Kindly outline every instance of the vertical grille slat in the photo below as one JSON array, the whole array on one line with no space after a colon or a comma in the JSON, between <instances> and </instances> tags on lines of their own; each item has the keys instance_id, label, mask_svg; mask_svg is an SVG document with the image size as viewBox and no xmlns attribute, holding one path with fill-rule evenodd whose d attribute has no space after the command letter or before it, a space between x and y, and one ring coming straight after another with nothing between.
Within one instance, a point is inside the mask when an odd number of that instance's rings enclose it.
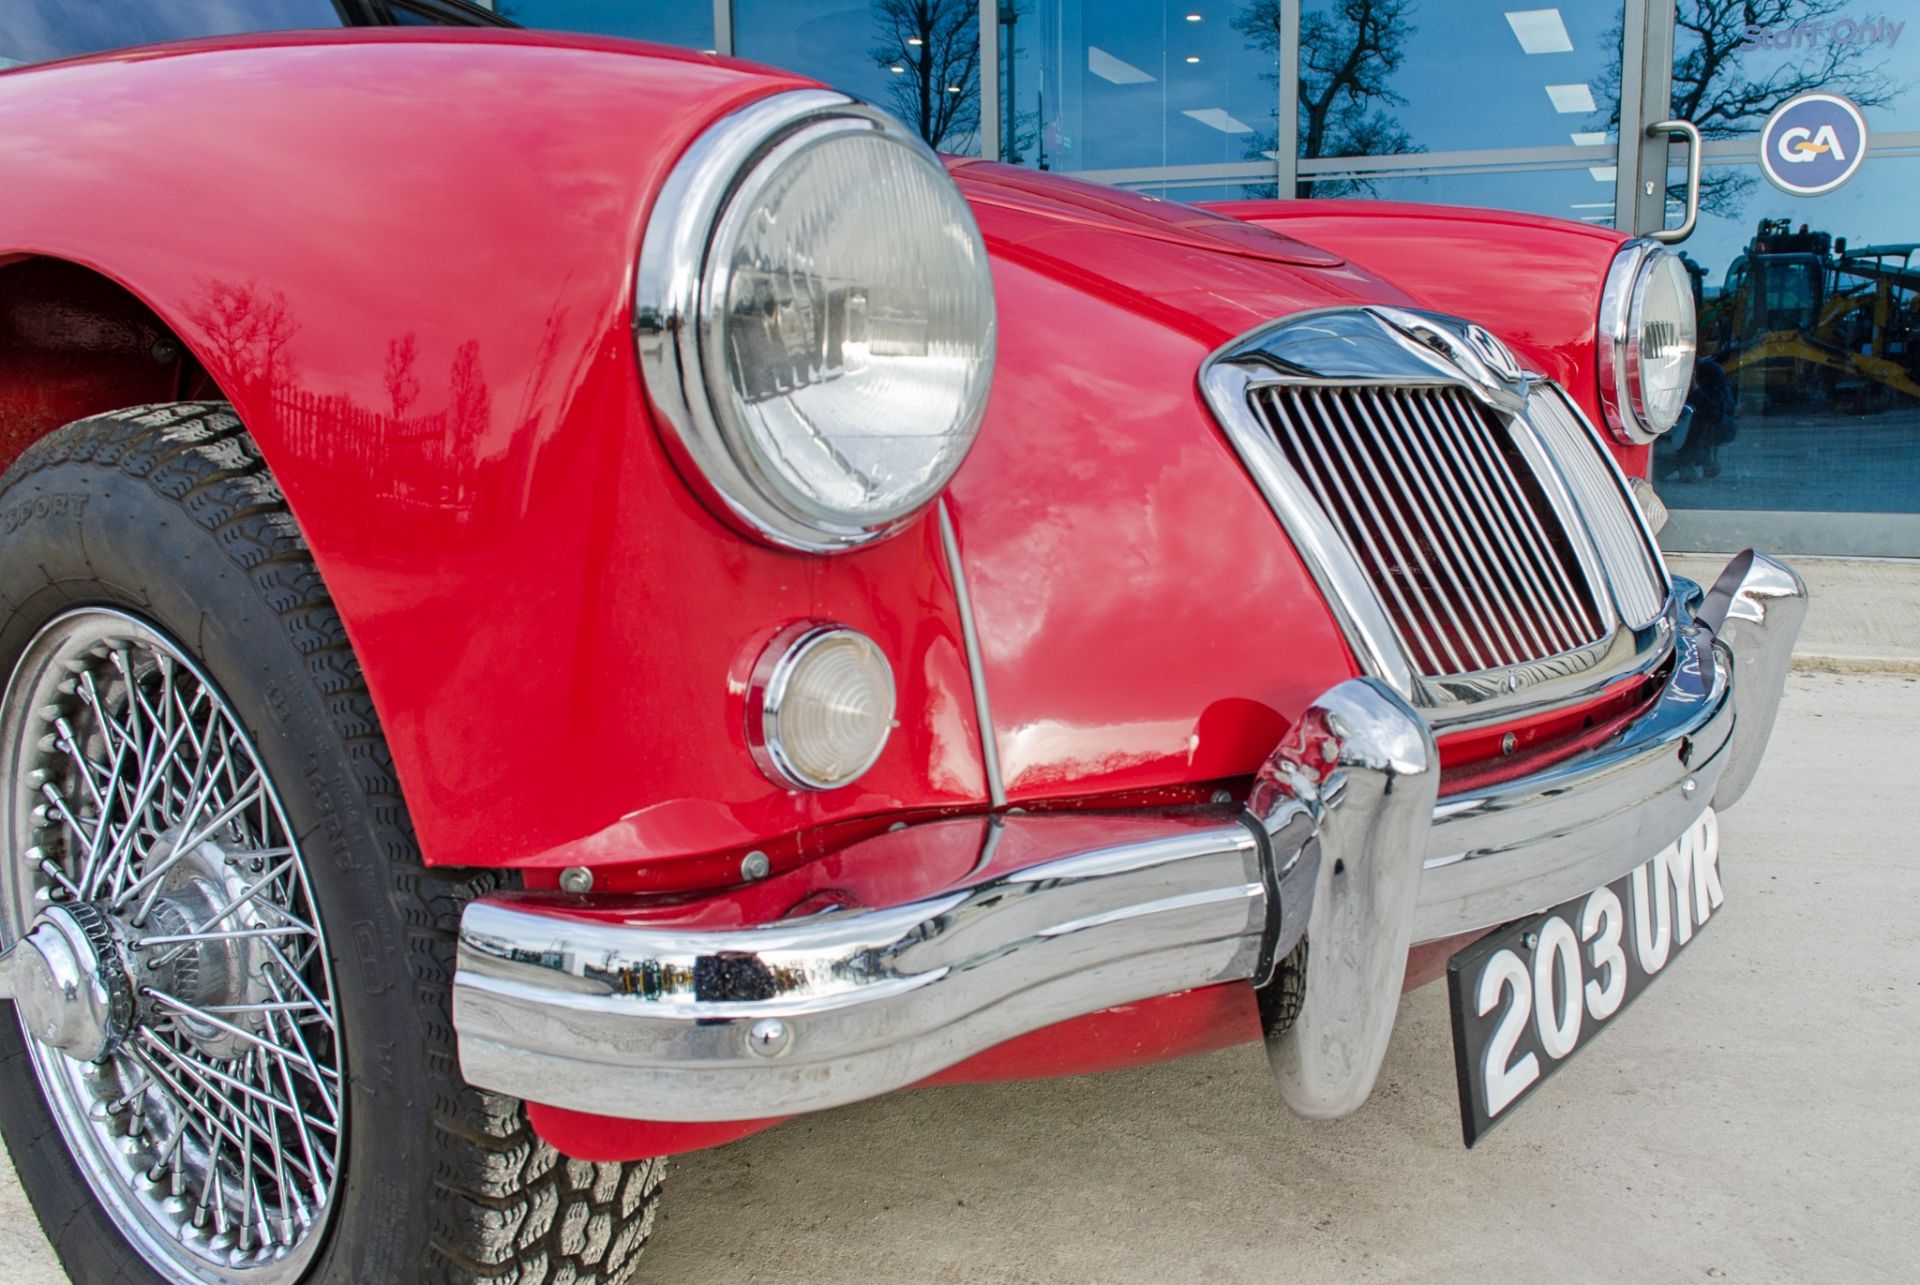
<instances>
[{"instance_id":1,"label":"vertical grille slat","mask_svg":"<svg viewBox=\"0 0 1920 1285\"><path fill-rule=\"evenodd\" d=\"M1507 516L1510 530L1519 547L1515 555L1530 584L1554 606L1561 629L1559 651L1578 645L1583 626L1567 575L1568 568L1549 554L1540 527L1541 513L1526 501L1519 482L1497 444L1489 441L1485 418L1471 406L1460 406L1461 395L1440 395L1441 414L1462 427L1464 435L1478 453L1487 476L1494 482L1493 492Z\"/></svg>"},{"instance_id":2,"label":"vertical grille slat","mask_svg":"<svg viewBox=\"0 0 1920 1285\"><path fill-rule=\"evenodd\" d=\"M1394 422L1392 431L1382 431L1382 439L1407 462L1422 504L1414 507L1417 514L1432 511L1458 574L1480 611L1474 620L1487 636L1493 664L1514 664L1525 654L1519 626L1505 600L1487 596L1492 580L1472 538L1463 541L1454 533L1468 527L1437 472L1413 443L1396 396L1390 396L1379 409Z\"/></svg>"},{"instance_id":3,"label":"vertical grille slat","mask_svg":"<svg viewBox=\"0 0 1920 1285\"><path fill-rule=\"evenodd\" d=\"M1611 618L1582 570L1561 515L1548 500L1505 420L1458 388L1280 384L1252 389L1252 407L1301 481L1352 551L1374 587L1411 664L1431 677L1517 665L1578 649L1605 637ZM1598 459L1577 464L1574 490L1589 491L1606 477ZM1625 537L1617 528L1598 538L1619 544Z\"/></svg>"},{"instance_id":4,"label":"vertical grille slat","mask_svg":"<svg viewBox=\"0 0 1920 1285\"><path fill-rule=\"evenodd\" d=\"M1401 514L1402 505L1375 502L1369 504L1370 516L1385 515L1391 528L1399 533L1397 541L1390 530L1385 537L1400 567L1406 571L1404 581L1407 594L1418 606L1436 646L1453 669L1469 668L1452 641L1458 626L1456 618L1453 630L1443 626L1435 608L1432 571ZM1312 394L1322 422L1333 430L1326 435L1340 455L1345 468L1360 482L1363 471L1375 496L1384 497L1393 495L1369 460L1344 405L1339 399L1330 402L1341 423L1337 427L1328 411L1329 400L1319 393ZM1364 469L1355 463L1356 458L1366 462ZM1452 616L1451 608L1443 606L1445 614Z\"/></svg>"},{"instance_id":5,"label":"vertical grille slat","mask_svg":"<svg viewBox=\"0 0 1920 1285\"><path fill-rule=\"evenodd\" d=\"M1493 539L1481 519L1476 501L1461 489L1460 478L1446 454L1418 424L1419 413L1411 397L1396 394L1387 401L1402 431L1401 439L1412 453L1430 466L1446 499L1450 517L1459 526L1479 584L1497 608L1509 641L1503 663L1512 664L1529 655L1541 655L1549 651L1531 620L1512 608L1525 599L1506 574Z\"/></svg>"},{"instance_id":6,"label":"vertical grille slat","mask_svg":"<svg viewBox=\"0 0 1920 1285\"><path fill-rule=\"evenodd\" d=\"M1435 395L1422 399L1430 403L1426 418L1453 448L1452 463L1470 503L1478 497L1477 512L1493 536L1494 547L1490 550L1523 610L1521 618L1541 640L1541 655L1568 650L1567 627L1529 562L1503 497L1500 479L1491 473L1484 458L1474 451L1470 432L1446 412L1446 400Z\"/></svg>"},{"instance_id":7,"label":"vertical grille slat","mask_svg":"<svg viewBox=\"0 0 1920 1285\"><path fill-rule=\"evenodd\" d=\"M1381 494L1406 494L1417 488L1427 503L1402 505L1421 531L1419 538L1432 556L1422 556L1422 567L1438 589L1435 596L1453 628L1470 654L1472 669L1485 669L1500 663L1501 652L1486 626L1487 606L1481 601L1482 615L1467 611L1464 620L1456 605L1463 593L1478 596L1475 581L1458 577L1454 570L1459 564L1459 551L1449 532L1435 529L1430 519L1431 497L1398 452L1398 444L1377 418L1377 408L1362 400L1354 399L1349 409L1365 424L1363 451L1370 451L1391 478L1374 471Z\"/></svg>"},{"instance_id":8,"label":"vertical grille slat","mask_svg":"<svg viewBox=\"0 0 1920 1285\"><path fill-rule=\"evenodd\" d=\"M1332 461L1325 442L1338 437L1335 427L1301 396L1289 396L1287 412L1278 418L1287 431L1296 467L1308 476L1326 512L1347 514L1341 525L1350 545L1360 552L1374 583L1391 597L1398 621L1411 618L1412 612L1396 571L1398 560L1385 556L1374 536L1373 525L1362 518L1365 511ZM1414 647L1415 662L1428 669L1439 663L1433 644L1433 631L1403 631L1403 641ZM1337 492L1337 504L1331 501Z\"/></svg>"}]
</instances>

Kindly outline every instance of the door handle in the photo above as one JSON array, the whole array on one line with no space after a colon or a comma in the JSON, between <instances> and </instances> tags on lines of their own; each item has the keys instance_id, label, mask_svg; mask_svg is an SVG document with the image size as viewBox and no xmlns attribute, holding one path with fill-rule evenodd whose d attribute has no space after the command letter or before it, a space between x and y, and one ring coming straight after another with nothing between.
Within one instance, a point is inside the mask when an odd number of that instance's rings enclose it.
<instances>
[{"instance_id":1,"label":"door handle","mask_svg":"<svg viewBox=\"0 0 1920 1285\"><path fill-rule=\"evenodd\" d=\"M1688 146L1687 182L1684 217L1679 227L1652 231L1645 234L1648 238L1667 244L1678 243L1688 238L1696 228L1699 210L1703 144L1699 129L1691 121L1676 119L1659 122L1648 126L1646 132L1648 139L1677 135L1686 138ZM1662 154L1663 187L1665 164Z\"/></svg>"}]
</instances>

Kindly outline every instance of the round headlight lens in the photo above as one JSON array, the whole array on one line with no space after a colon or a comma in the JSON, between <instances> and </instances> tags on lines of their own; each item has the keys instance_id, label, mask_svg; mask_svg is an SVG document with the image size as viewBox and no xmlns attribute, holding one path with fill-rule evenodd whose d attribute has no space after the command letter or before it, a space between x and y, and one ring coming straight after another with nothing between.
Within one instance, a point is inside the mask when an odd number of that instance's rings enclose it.
<instances>
[{"instance_id":1,"label":"round headlight lens","mask_svg":"<svg viewBox=\"0 0 1920 1285\"><path fill-rule=\"evenodd\" d=\"M1617 439L1629 444L1647 444L1672 428L1679 420L1691 385L1697 351L1697 323L1688 269L1676 254L1651 241L1638 240L1626 243L1616 257L1604 287L1597 337L1601 400L1608 427Z\"/></svg>"},{"instance_id":2,"label":"round headlight lens","mask_svg":"<svg viewBox=\"0 0 1920 1285\"><path fill-rule=\"evenodd\" d=\"M937 157L893 119L834 95L806 90L764 101L722 122L688 154L663 192L643 252L637 317L648 384L671 424L683 470L722 515L749 533L783 546L825 553L856 546L896 530L940 494L969 450L982 418L994 364L994 303L986 251L970 212ZM723 184L712 171L733 164Z\"/></svg>"},{"instance_id":3,"label":"round headlight lens","mask_svg":"<svg viewBox=\"0 0 1920 1285\"><path fill-rule=\"evenodd\" d=\"M1691 384L1697 345L1696 320L1688 274L1677 256L1663 250L1650 257L1635 294L1630 322L1629 373L1633 411L1649 431L1661 435L1677 424Z\"/></svg>"},{"instance_id":4,"label":"round headlight lens","mask_svg":"<svg viewBox=\"0 0 1920 1285\"><path fill-rule=\"evenodd\" d=\"M870 526L894 522L917 511L943 488L969 449L986 400L993 359L993 301L978 232L946 173L897 137L858 125L795 140L770 159L737 196L716 239L712 293L725 299L721 320L708 337L724 388L716 390L723 426L777 502L805 519Z\"/></svg>"},{"instance_id":5,"label":"round headlight lens","mask_svg":"<svg viewBox=\"0 0 1920 1285\"><path fill-rule=\"evenodd\" d=\"M776 639L763 659L757 693L757 729L752 741L763 770L782 783L820 791L845 786L859 777L875 762L894 726L895 692L890 667L877 646L862 633L839 626L809 626Z\"/></svg>"}]
</instances>

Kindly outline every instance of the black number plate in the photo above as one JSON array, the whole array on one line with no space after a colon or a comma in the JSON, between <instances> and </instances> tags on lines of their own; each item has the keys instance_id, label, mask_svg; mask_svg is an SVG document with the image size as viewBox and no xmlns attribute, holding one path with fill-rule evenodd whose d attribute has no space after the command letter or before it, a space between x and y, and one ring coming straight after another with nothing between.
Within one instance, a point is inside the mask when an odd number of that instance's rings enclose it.
<instances>
[{"instance_id":1,"label":"black number plate","mask_svg":"<svg viewBox=\"0 0 1920 1285\"><path fill-rule=\"evenodd\" d=\"M1609 1024L1661 973L1724 902L1718 868L1718 824L1710 808L1673 844L1631 874L1541 914L1503 926L1450 958L1448 983L1464 1139L1469 1147Z\"/></svg>"}]
</instances>

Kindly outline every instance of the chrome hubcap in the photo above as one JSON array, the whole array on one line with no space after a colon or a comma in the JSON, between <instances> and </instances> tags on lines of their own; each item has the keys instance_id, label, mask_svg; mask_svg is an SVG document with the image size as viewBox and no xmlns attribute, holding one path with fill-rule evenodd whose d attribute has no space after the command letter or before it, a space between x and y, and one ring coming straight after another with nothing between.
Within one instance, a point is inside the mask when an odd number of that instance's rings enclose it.
<instances>
[{"instance_id":1,"label":"chrome hubcap","mask_svg":"<svg viewBox=\"0 0 1920 1285\"><path fill-rule=\"evenodd\" d=\"M53 906L42 912L13 961L12 986L23 1027L31 1037L73 1059L98 1062L121 1044L130 1026L133 1002L126 972L112 943L109 920L95 907L82 902L69 906Z\"/></svg>"},{"instance_id":2,"label":"chrome hubcap","mask_svg":"<svg viewBox=\"0 0 1920 1285\"><path fill-rule=\"evenodd\" d=\"M117 611L84 608L56 619L25 650L0 705L0 753L9 772L4 831L17 858L0 862L0 938L12 945L4 970L44 1095L87 1181L126 1238L169 1280L293 1282L317 1252L339 1174L345 1111L341 1043L328 958L298 847L251 739L215 686L184 651L147 624Z\"/></svg>"}]
</instances>

